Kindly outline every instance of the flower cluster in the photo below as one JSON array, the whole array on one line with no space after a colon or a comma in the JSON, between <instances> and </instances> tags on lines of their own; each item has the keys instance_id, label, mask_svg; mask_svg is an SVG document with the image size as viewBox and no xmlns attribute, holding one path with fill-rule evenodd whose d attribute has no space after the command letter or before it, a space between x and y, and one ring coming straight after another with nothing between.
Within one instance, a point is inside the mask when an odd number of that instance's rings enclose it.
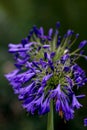
<instances>
[{"instance_id":1,"label":"flower cluster","mask_svg":"<svg viewBox=\"0 0 87 130\"><path fill-rule=\"evenodd\" d=\"M50 28L47 35L44 34L44 32L43 27L38 28L35 26L30 30L29 34L26 38L22 39L21 43L17 44L9 44L9 52L13 54L15 62L16 69L10 73L5 75L7 76L6 77L12 86L14 93L18 95L18 99L21 100L23 108L25 108L27 112L28 112L32 114L38 113L36 114L42 115L48 113L50 110L50 102L52 101L54 104L56 112L58 112L60 116L64 118L65 120L69 120L74 118L74 115L75 109L78 109L83 106L79 103L78 98L82 98L86 95L75 95L74 88L78 89L79 88L83 86L87 81L87 79L84 71L76 62L76 61L80 56L86 59L87 59L87 57L84 53L83 49L87 42L86 40L82 41L78 46L77 50L73 50L73 45L77 39L79 35L80 34L74 34L74 31L69 29L63 37L63 38L60 36L59 31L60 24L61 23L57 22L56 27L56 29Z\"/></svg>"}]
</instances>

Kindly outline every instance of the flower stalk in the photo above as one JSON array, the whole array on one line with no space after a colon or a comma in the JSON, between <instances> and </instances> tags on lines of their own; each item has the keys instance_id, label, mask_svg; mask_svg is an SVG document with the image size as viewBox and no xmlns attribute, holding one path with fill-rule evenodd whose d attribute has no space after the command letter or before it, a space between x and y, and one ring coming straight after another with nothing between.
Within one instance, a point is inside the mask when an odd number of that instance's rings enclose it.
<instances>
[{"instance_id":1,"label":"flower stalk","mask_svg":"<svg viewBox=\"0 0 87 130\"><path fill-rule=\"evenodd\" d=\"M48 115L47 128L47 130L54 130L54 121L53 116L54 118L53 113L53 101L51 101L50 106L50 113L49 111Z\"/></svg>"}]
</instances>

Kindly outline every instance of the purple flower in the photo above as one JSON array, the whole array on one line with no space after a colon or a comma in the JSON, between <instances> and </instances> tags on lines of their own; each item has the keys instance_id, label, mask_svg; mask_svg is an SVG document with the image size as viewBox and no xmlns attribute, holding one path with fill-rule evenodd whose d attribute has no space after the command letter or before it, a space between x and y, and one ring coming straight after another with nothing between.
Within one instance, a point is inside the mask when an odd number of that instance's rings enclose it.
<instances>
[{"instance_id":1,"label":"purple flower","mask_svg":"<svg viewBox=\"0 0 87 130\"><path fill-rule=\"evenodd\" d=\"M72 50L71 48L73 44L73 30L69 29L66 33L63 38L59 35L59 32L60 22L57 22L55 32L52 27L48 30L48 34L46 35L45 35L43 27L38 28L37 26L33 26L33 27L30 31L27 37L21 40L22 41L18 44L14 44L10 43L8 47L9 47L9 52L13 54L15 62L14 64L16 68L15 70L5 75L5 76L10 83L14 91L14 93L18 95L18 99L21 100L23 108L28 112L32 114L36 114L43 115L49 112L50 110L50 102L53 100L56 112L65 120L69 120L74 118L75 109L79 109L83 106L78 102L77 98L81 98L84 97L84 94L76 95L73 88L77 87L78 89L83 86L84 86L87 81L86 75L83 69L78 65L77 66L76 60L81 56L85 59L87 56L80 52L83 52L82 48L87 44L86 40L80 42L79 46L76 50ZM75 35L75 41L78 37L78 34ZM84 124L86 125L86 118Z\"/></svg>"},{"instance_id":2,"label":"purple flower","mask_svg":"<svg viewBox=\"0 0 87 130\"><path fill-rule=\"evenodd\" d=\"M42 80L42 83L46 83L50 78L51 76L52 78L52 74L50 74L45 76L44 76Z\"/></svg>"},{"instance_id":3,"label":"purple flower","mask_svg":"<svg viewBox=\"0 0 87 130\"><path fill-rule=\"evenodd\" d=\"M60 89L60 85L58 85L57 89L53 90L52 95L51 93L51 98L55 98L56 102L56 111L60 113L59 114L62 118L64 116L66 120L73 119L74 115L74 113L73 109L69 106L69 102L68 98Z\"/></svg>"},{"instance_id":4,"label":"purple flower","mask_svg":"<svg viewBox=\"0 0 87 130\"><path fill-rule=\"evenodd\" d=\"M44 100L40 107L38 113L40 115L42 115L49 112L50 110L50 102L49 98L46 98L45 101Z\"/></svg>"},{"instance_id":5,"label":"purple flower","mask_svg":"<svg viewBox=\"0 0 87 130\"><path fill-rule=\"evenodd\" d=\"M61 63L63 63L63 64L68 60L69 56L70 55L66 54L62 56L61 59Z\"/></svg>"},{"instance_id":6,"label":"purple flower","mask_svg":"<svg viewBox=\"0 0 87 130\"><path fill-rule=\"evenodd\" d=\"M59 84L56 89L52 90L51 91L51 96L49 97L53 98L57 96L57 97L61 95L61 93L60 84Z\"/></svg>"},{"instance_id":7,"label":"purple flower","mask_svg":"<svg viewBox=\"0 0 87 130\"><path fill-rule=\"evenodd\" d=\"M79 33L76 34L76 40L79 36Z\"/></svg>"},{"instance_id":8,"label":"purple flower","mask_svg":"<svg viewBox=\"0 0 87 130\"><path fill-rule=\"evenodd\" d=\"M74 107L78 109L79 108L83 106L78 102L78 101L75 95L73 95L72 99L73 97L72 101L72 105L73 109Z\"/></svg>"},{"instance_id":9,"label":"purple flower","mask_svg":"<svg viewBox=\"0 0 87 130\"><path fill-rule=\"evenodd\" d=\"M85 118L84 121L84 126L87 126L87 118Z\"/></svg>"},{"instance_id":10,"label":"purple flower","mask_svg":"<svg viewBox=\"0 0 87 130\"><path fill-rule=\"evenodd\" d=\"M59 28L60 27L60 23L59 20L56 24L56 28Z\"/></svg>"},{"instance_id":11,"label":"purple flower","mask_svg":"<svg viewBox=\"0 0 87 130\"><path fill-rule=\"evenodd\" d=\"M44 50L45 49L50 47L50 45L43 45Z\"/></svg>"},{"instance_id":12,"label":"purple flower","mask_svg":"<svg viewBox=\"0 0 87 130\"><path fill-rule=\"evenodd\" d=\"M83 48L87 43L87 40L82 41L79 45L79 48Z\"/></svg>"},{"instance_id":13,"label":"purple flower","mask_svg":"<svg viewBox=\"0 0 87 130\"><path fill-rule=\"evenodd\" d=\"M73 30L70 30L70 28L67 32L67 36L71 36L73 34Z\"/></svg>"}]
</instances>

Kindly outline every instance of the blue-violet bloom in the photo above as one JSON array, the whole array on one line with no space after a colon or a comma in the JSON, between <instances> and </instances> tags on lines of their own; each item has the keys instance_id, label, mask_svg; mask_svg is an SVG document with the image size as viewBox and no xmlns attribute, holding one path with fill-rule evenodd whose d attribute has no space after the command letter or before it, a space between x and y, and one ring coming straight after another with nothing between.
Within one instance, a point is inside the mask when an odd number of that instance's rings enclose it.
<instances>
[{"instance_id":1,"label":"blue-violet bloom","mask_svg":"<svg viewBox=\"0 0 87 130\"><path fill-rule=\"evenodd\" d=\"M83 47L87 45L87 41L85 40L80 42L77 49L75 50L72 49L74 44L77 39L79 35L80 34L74 34L74 31L69 29L66 33L63 38L60 36L59 31L60 24L58 21L56 25L56 30L53 30L53 28L50 28L47 35L44 34L44 30L43 27L37 28L37 26L34 26L30 31L27 37L23 39L22 39L21 43L17 44L14 44L10 43L9 46L9 51L14 57L15 62L14 64L16 68L15 70L14 70L10 73L5 75L8 80L12 86L14 93L18 95L18 99L21 100L23 108L25 108L28 113L35 114L44 115L50 111L50 102L53 101L55 108L56 112L65 120L69 120L74 118L75 109L79 109L83 106L79 103L78 98L84 97L84 95L76 95L74 91L75 87L78 91L78 88L84 86L87 81L86 75L84 71L76 62L80 56L86 59L86 55L85 55L81 52L84 52ZM85 127L87 124L87 119L85 119L84 121Z\"/></svg>"}]
</instances>

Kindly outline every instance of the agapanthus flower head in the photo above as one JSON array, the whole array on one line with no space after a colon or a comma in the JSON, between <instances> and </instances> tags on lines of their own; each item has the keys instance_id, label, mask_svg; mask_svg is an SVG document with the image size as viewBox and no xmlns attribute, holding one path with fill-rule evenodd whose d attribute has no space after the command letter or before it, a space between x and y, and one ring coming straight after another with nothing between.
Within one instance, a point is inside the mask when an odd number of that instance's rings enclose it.
<instances>
[{"instance_id":1,"label":"agapanthus flower head","mask_svg":"<svg viewBox=\"0 0 87 130\"><path fill-rule=\"evenodd\" d=\"M78 98L84 97L84 95L76 95L74 91L74 88L79 88L83 86L87 81L87 79L84 71L76 62L76 61L80 56L86 59L86 55L82 53L81 53L84 46L86 46L87 42L86 40L82 41L79 45L77 49L73 51L72 47L77 38L78 38L79 34L74 35L74 31L69 29L66 33L63 38L60 36L59 31L60 24L61 23L57 22L55 32L51 27L49 30L47 35L44 34L44 30L43 27L37 28L37 26L33 26L28 35L25 39L22 39L21 43L17 44L14 44L10 43L9 46L9 52L13 54L15 62L15 65L16 69L12 72L8 74L6 74L6 77L12 86L14 93L18 94L18 99L21 100L23 108L25 108L27 112L28 112L32 114L38 113L36 114L42 115L48 113L50 110L50 102L52 101L54 104L56 112L62 117L66 120L74 119L74 115L75 109L79 109L83 106L79 103Z\"/></svg>"}]
</instances>

